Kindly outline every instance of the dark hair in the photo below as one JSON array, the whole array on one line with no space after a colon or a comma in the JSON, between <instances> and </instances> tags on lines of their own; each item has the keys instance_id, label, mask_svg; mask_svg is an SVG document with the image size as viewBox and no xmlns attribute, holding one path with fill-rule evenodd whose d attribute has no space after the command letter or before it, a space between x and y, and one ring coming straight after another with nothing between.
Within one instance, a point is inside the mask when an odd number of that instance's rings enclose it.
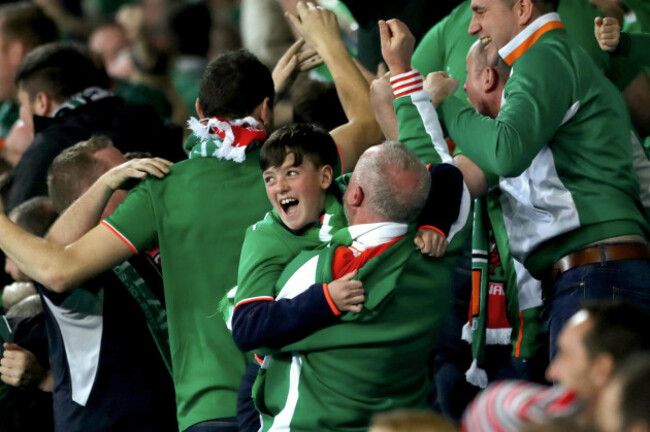
<instances>
[{"instance_id":1,"label":"dark hair","mask_svg":"<svg viewBox=\"0 0 650 432\"><path fill-rule=\"evenodd\" d=\"M338 159L336 146L330 134L325 130L315 125L307 124L293 124L284 126L273 132L262 147L260 158L260 167L262 171L272 167L278 167L282 165L288 154L294 154L294 166L302 164L304 158L309 159L316 168L327 165L335 167Z\"/></svg>"},{"instance_id":2,"label":"dark hair","mask_svg":"<svg viewBox=\"0 0 650 432\"><path fill-rule=\"evenodd\" d=\"M621 387L619 406L621 421L623 430L627 430L633 426L636 422L644 422L650 425L650 352L645 352L633 356L624 363L618 374L618 378L620 379Z\"/></svg>"},{"instance_id":3,"label":"dark hair","mask_svg":"<svg viewBox=\"0 0 650 432\"><path fill-rule=\"evenodd\" d=\"M86 141L82 141L60 153L54 160L48 172L48 188L50 197L57 210L62 213L68 207L81 195L84 187L92 183L106 171L105 163L95 158L94 154L101 150L114 147L110 138L102 135L95 135Z\"/></svg>"},{"instance_id":4,"label":"dark hair","mask_svg":"<svg viewBox=\"0 0 650 432\"><path fill-rule=\"evenodd\" d=\"M335 87L333 83L310 80L298 81L291 92L291 98L293 106L293 121L297 123L315 123L327 130L332 130L348 121L341 104Z\"/></svg>"},{"instance_id":5,"label":"dark hair","mask_svg":"<svg viewBox=\"0 0 650 432\"><path fill-rule=\"evenodd\" d=\"M31 49L31 48L58 40L58 32L56 24L43 12L41 8L29 2L19 2L7 4L0 6L0 17L2 38L8 41L19 40Z\"/></svg>"},{"instance_id":6,"label":"dark hair","mask_svg":"<svg viewBox=\"0 0 650 432\"><path fill-rule=\"evenodd\" d=\"M49 197L41 196L36 196L24 202L10 211L9 216L20 227L32 234L39 237L43 237L57 218L59 214Z\"/></svg>"},{"instance_id":7,"label":"dark hair","mask_svg":"<svg viewBox=\"0 0 650 432\"><path fill-rule=\"evenodd\" d=\"M638 351L650 349L650 334L647 330L647 326L650 321L650 314L646 311L625 303L614 301L587 304L583 309L587 312L592 325L583 338L588 355L592 358L599 354L604 353L611 355L614 360L616 369L626 359Z\"/></svg>"},{"instance_id":8,"label":"dark hair","mask_svg":"<svg viewBox=\"0 0 650 432\"><path fill-rule=\"evenodd\" d=\"M44 92L51 96L57 102L61 103L73 95L91 86L108 87L108 78L104 70L91 56L88 50L82 46L68 43L51 43L38 47L25 56L16 69L15 82L33 99L38 92Z\"/></svg>"},{"instance_id":9,"label":"dark hair","mask_svg":"<svg viewBox=\"0 0 650 432\"><path fill-rule=\"evenodd\" d=\"M244 49L221 54L209 63L201 80L199 92L199 103L205 117L221 117L229 119L243 118L251 114L254 109L268 96L272 107L275 94L274 87L270 71L252 54Z\"/></svg>"}]
</instances>

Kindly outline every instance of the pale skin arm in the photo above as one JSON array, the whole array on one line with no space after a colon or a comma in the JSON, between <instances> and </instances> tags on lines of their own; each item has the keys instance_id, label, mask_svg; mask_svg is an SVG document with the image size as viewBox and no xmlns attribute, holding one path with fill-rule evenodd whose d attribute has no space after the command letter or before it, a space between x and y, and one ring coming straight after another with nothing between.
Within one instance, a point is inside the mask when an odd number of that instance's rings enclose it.
<instances>
[{"instance_id":1,"label":"pale skin arm","mask_svg":"<svg viewBox=\"0 0 650 432\"><path fill-rule=\"evenodd\" d=\"M390 84L390 73L386 73L372 82L370 89L370 99L372 108L377 122L380 126L386 140L390 140L397 141L399 136L399 127L393 104L394 96L392 88Z\"/></svg>"},{"instance_id":2,"label":"pale skin arm","mask_svg":"<svg viewBox=\"0 0 650 432\"><path fill-rule=\"evenodd\" d=\"M130 248L107 227L103 225L98 225L75 242L67 246L35 236L23 230L8 219L0 207L0 247L26 275L39 282L52 291L61 293L72 289L84 281L100 273L109 269L134 255Z\"/></svg>"},{"instance_id":3,"label":"pale skin arm","mask_svg":"<svg viewBox=\"0 0 650 432\"><path fill-rule=\"evenodd\" d=\"M351 172L361 154L369 147L382 141L383 136L370 107L368 83L357 67L347 51L343 42L340 37L338 24L335 15L331 12L321 8L317 8L313 3L306 3L299 2L296 7L296 14L286 13L289 19L308 44L315 48L326 63L333 78L340 101L349 122L331 131L331 135L342 153L344 161L344 168L346 172Z\"/></svg>"},{"instance_id":4,"label":"pale skin arm","mask_svg":"<svg viewBox=\"0 0 650 432\"><path fill-rule=\"evenodd\" d=\"M106 205L114 192L131 179L142 179L149 175L162 178L169 173L169 167L173 163L161 158L152 158L150 159L134 159L111 169L105 173L80 197L69 207L63 213L52 226L46 237L54 242L66 245L75 241L98 224Z\"/></svg>"}]
</instances>

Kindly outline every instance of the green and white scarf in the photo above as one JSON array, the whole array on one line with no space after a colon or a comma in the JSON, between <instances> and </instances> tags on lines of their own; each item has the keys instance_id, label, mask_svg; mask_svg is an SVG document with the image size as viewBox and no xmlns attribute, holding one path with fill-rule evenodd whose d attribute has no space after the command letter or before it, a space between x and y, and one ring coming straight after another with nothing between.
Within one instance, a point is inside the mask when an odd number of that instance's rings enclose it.
<instances>
[{"instance_id":1,"label":"green and white scarf","mask_svg":"<svg viewBox=\"0 0 650 432\"><path fill-rule=\"evenodd\" d=\"M188 120L188 127L193 133L186 142L184 148L189 154L189 158L202 157L215 157L219 159L232 160L240 164L245 160L247 147L256 142L264 142L267 135L261 124L254 118L249 116L242 119L230 120L218 117L199 119L193 117Z\"/></svg>"},{"instance_id":2,"label":"green and white scarf","mask_svg":"<svg viewBox=\"0 0 650 432\"><path fill-rule=\"evenodd\" d=\"M113 93L100 87L95 86L93 87L89 87L75 94L65 102L58 106L52 114L53 119L54 118L61 116L82 106L110 97L114 96Z\"/></svg>"}]
</instances>

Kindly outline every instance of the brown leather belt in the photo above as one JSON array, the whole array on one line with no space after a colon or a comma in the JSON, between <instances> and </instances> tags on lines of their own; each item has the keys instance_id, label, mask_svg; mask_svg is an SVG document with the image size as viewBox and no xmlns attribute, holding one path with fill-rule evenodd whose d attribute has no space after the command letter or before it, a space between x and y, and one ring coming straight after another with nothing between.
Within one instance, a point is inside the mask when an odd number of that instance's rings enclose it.
<instances>
[{"instance_id":1,"label":"brown leather belt","mask_svg":"<svg viewBox=\"0 0 650 432\"><path fill-rule=\"evenodd\" d=\"M597 263L603 263L610 261L650 259L650 248L647 244L635 243L604 243L582 249L567 255L562 258L553 265L551 273L552 280L556 280L562 273L581 265Z\"/></svg>"}]
</instances>

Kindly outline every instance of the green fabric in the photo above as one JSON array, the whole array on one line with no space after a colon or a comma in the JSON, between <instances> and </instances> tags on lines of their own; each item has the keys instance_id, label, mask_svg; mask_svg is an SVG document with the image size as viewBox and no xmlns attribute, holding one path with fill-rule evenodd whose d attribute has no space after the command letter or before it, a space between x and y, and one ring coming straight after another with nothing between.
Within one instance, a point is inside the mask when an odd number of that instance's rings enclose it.
<instances>
[{"instance_id":1,"label":"green fabric","mask_svg":"<svg viewBox=\"0 0 650 432\"><path fill-rule=\"evenodd\" d=\"M542 343L544 336L541 326L541 318L538 307L535 313L527 312L527 318L521 326L517 279L514 262L509 250L508 235L504 222L500 202L500 193L498 189L494 189L483 199L487 206L487 214L489 218L489 224L481 223L486 227L491 226L494 232L495 239L501 260L501 267L505 275L501 278L505 280L508 320L514 330L512 335L513 351L513 356L525 358L530 358L538 354L542 348ZM422 155L422 148L430 153L431 143L433 138L430 132L435 129L436 113L431 104L427 91L423 91L396 99L394 103L399 125L400 141ZM447 250L452 253L462 247L464 243L453 239ZM477 340L474 352L478 358L481 351L481 342ZM486 242L484 230L482 228L477 231L482 233L476 241ZM437 153L439 158L443 156L442 151ZM521 341L517 344L520 333L522 337ZM487 250L487 243L483 249ZM484 340L484 333L480 338ZM429 160L435 162L435 158ZM477 232L475 225L473 230ZM464 235L469 235L468 231Z\"/></svg>"},{"instance_id":2,"label":"green fabric","mask_svg":"<svg viewBox=\"0 0 650 432\"><path fill-rule=\"evenodd\" d=\"M302 340L286 347L266 360L255 387L256 403L263 417L263 430L268 430L275 416L282 410L287 400L292 363L301 363L298 388L298 401L290 422L293 430L366 431L372 413L403 407L423 408L427 392L427 365L450 295L452 266L448 259L432 260L424 258L413 246L413 233L410 233L363 267L356 276L365 282L366 300L362 314L347 314L341 323L319 330ZM331 281L331 257L343 238L349 241L347 230L341 230L334 237L332 247L318 252L318 266L316 282ZM295 268L315 256L316 252L306 252L298 256L281 278L277 287L282 287Z\"/></svg>"},{"instance_id":3,"label":"green fabric","mask_svg":"<svg viewBox=\"0 0 650 432\"><path fill-rule=\"evenodd\" d=\"M172 375L171 358L167 325L166 312L160 301L155 295L145 281L127 260L121 264L116 266L112 270L127 290L138 304L142 311L145 318L148 329L171 376Z\"/></svg>"},{"instance_id":4,"label":"green fabric","mask_svg":"<svg viewBox=\"0 0 650 432\"><path fill-rule=\"evenodd\" d=\"M293 234L285 228L275 210L269 212L263 220L248 228L246 234L242 248L238 274L237 289L234 304L253 297L264 296L275 297L274 287L287 264L301 252L305 250L312 250L325 244L330 240L332 234L347 226L347 221L343 213L343 208L334 195L328 194L326 198L325 209L323 220L299 236Z\"/></svg>"},{"instance_id":5,"label":"green fabric","mask_svg":"<svg viewBox=\"0 0 650 432\"><path fill-rule=\"evenodd\" d=\"M477 40L475 36L469 35L468 29L472 14L469 0L465 0L446 17L431 28L417 46L412 58L412 66L418 70L425 78L428 73L442 70L446 72L452 77L458 80L461 84L455 94L460 100L465 101L467 97L461 85L466 81L466 56L472 44Z\"/></svg>"},{"instance_id":6,"label":"green fabric","mask_svg":"<svg viewBox=\"0 0 650 432\"><path fill-rule=\"evenodd\" d=\"M542 308L541 304L542 294L540 290L530 293L538 302L532 301L540 306L520 305L519 296L520 289L514 260L510 251L507 231L504 223L503 212L500 201L501 193L498 189L493 189L485 197L490 225L493 232L502 270L504 272L507 314L508 320L513 330L511 339L512 347L512 357L527 359L536 357L546 351L545 342L548 338L542 316ZM541 289L541 283L536 287ZM526 272L522 268L520 272Z\"/></svg>"},{"instance_id":7,"label":"green fabric","mask_svg":"<svg viewBox=\"0 0 650 432\"><path fill-rule=\"evenodd\" d=\"M614 54L618 56L622 56L637 62L645 66L650 66L650 33L630 33L622 32L619 45Z\"/></svg>"},{"instance_id":8,"label":"green fabric","mask_svg":"<svg viewBox=\"0 0 650 432\"><path fill-rule=\"evenodd\" d=\"M624 31L646 32L650 32L650 3L646 0L624 0L623 3L634 12L635 21L632 23L625 22L624 26Z\"/></svg>"},{"instance_id":9,"label":"green fabric","mask_svg":"<svg viewBox=\"0 0 650 432\"><path fill-rule=\"evenodd\" d=\"M412 62L413 67L419 70L425 78L429 72L442 70L458 80L461 84L455 94L458 99L464 102L469 106L462 84L466 81L466 56L472 44L477 40L476 36L467 34L472 15L470 1L466 0L430 30L418 45L413 55ZM593 23L595 17L600 15L599 10L585 0L561 0L558 11L562 18L570 38L576 42L586 50L598 68L604 72L614 83L619 89L623 89L641 70L636 62L628 61L612 61L609 55L601 50L594 36Z\"/></svg>"},{"instance_id":10,"label":"green fabric","mask_svg":"<svg viewBox=\"0 0 650 432\"><path fill-rule=\"evenodd\" d=\"M597 70L585 52L569 41L564 29L556 29L546 33L514 63L514 71L504 90L505 103L496 120L481 116L454 97L446 99L440 106L440 112L454 141L485 173L502 177L517 177L529 168L534 159L547 147L551 149L555 171L563 185L570 193L578 215L580 228L567 235L571 238L561 243L554 239L544 244L545 254L536 254L534 249L514 257L523 260L531 273L536 274L550 267L554 261L573 250L595 241L616 235L644 233L648 228L638 209L638 184L631 165L630 121L625 104L618 90ZM572 107L580 107L570 121L563 124L564 117L569 114ZM600 233L585 231L585 227L601 225ZM621 227L619 222L627 222L627 227Z\"/></svg>"},{"instance_id":11,"label":"green fabric","mask_svg":"<svg viewBox=\"0 0 650 432\"><path fill-rule=\"evenodd\" d=\"M8 134L11 128L16 121L19 117L20 106L16 103L12 101L2 101L0 104L0 138L4 140Z\"/></svg>"},{"instance_id":12,"label":"green fabric","mask_svg":"<svg viewBox=\"0 0 650 432\"><path fill-rule=\"evenodd\" d=\"M259 169L259 150L252 150L243 163L210 158L197 158L172 165L170 175L162 180L148 179L132 190L127 198L107 220L117 230L133 244L137 250L147 250L158 243L160 248L168 321L173 373L175 385L179 423L181 431L200 421L234 416L236 412L236 394L247 363L246 356L237 349L223 321L216 311L219 301L236 283L240 249L246 228L262 218L269 206Z\"/></svg>"}]
</instances>

